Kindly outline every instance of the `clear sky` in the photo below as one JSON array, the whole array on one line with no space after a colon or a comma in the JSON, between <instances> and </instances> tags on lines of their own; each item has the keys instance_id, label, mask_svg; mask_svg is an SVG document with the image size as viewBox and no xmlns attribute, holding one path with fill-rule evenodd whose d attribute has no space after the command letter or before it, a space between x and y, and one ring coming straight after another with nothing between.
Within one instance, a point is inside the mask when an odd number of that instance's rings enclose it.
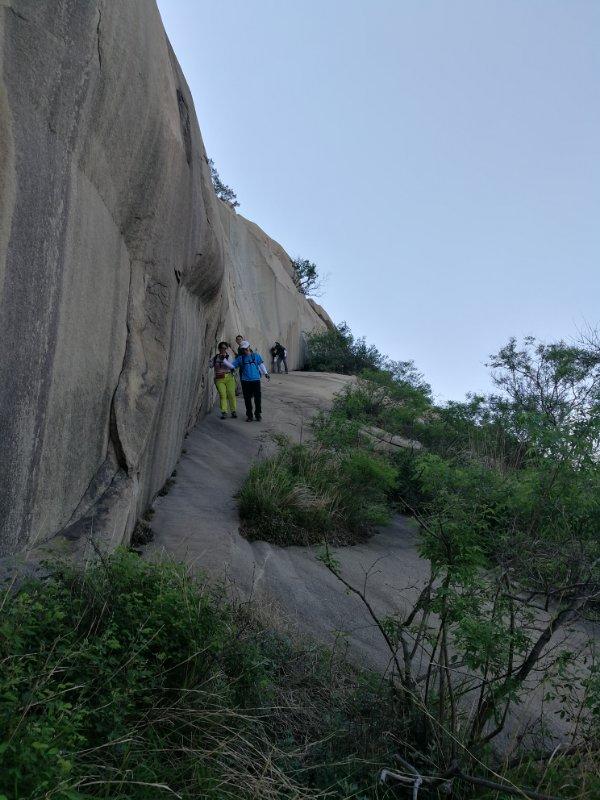
<instances>
[{"instance_id":1,"label":"clear sky","mask_svg":"<svg viewBox=\"0 0 600 800\"><path fill-rule=\"evenodd\" d=\"M241 213L256 222L292 254L312 259L329 277L321 301L336 322L344 321L394 359L414 359L441 399L461 399L467 391L490 388L484 361L511 336L536 335L545 339L572 338L577 329L600 322L600 0L158 0L164 24L191 88L205 144L224 181L237 191Z\"/></svg>"}]
</instances>

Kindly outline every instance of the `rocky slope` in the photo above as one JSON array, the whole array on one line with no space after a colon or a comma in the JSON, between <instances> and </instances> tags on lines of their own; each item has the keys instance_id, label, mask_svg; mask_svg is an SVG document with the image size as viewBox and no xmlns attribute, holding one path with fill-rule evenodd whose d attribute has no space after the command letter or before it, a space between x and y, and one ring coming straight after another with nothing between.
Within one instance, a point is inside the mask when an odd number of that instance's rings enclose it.
<instances>
[{"instance_id":1,"label":"rocky slope","mask_svg":"<svg viewBox=\"0 0 600 800\"><path fill-rule=\"evenodd\" d=\"M49 540L79 544L100 536L116 544L128 536L138 515L171 473L186 432L212 402L212 384L206 363L216 341L243 333L263 349L276 337L288 345L293 367L302 361L301 332L325 325L328 317L294 290L287 254L260 229L219 202L214 193L191 95L168 41L154 0L129 0L124 4L101 0L0 0L0 556Z\"/></svg>"}]
</instances>

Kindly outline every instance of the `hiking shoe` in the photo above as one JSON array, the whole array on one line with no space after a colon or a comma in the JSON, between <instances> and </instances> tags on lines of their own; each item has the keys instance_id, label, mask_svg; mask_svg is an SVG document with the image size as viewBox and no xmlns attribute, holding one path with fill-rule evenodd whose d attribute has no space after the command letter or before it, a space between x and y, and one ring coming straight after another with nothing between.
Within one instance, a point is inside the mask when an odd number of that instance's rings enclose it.
<instances>
[{"instance_id":1,"label":"hiking shoe","mask_svg":"<svg viewBox=\"0 0 600 800\"><path fill-rule=\"evenodd\" d=\"M231 412L231 417L233 418L237 418L237 413L234 411Z\"/></svg>"},{"instance_id":2,"label":"hiking shoe","mask_svg":"<svg viewBox=\"0 0 600 800\"><path fill-rule=\"evenodd\" d=\"M221 412L221 416L219 417L223 420L224 419L226 419L227 415L225 412Z\"/></svg>"},{"instance_id":3,"label":"hiking shoe","mask_svg":"<svg viewBox=\"0 0 600 800\"><path fill-rule=\"evenodd\" d=\"M249 416L247 416L246 419L247 422L249 422L253 421L253 417Z\"/></svg>"},{"instance_id":4,"label":"hiking shoe","mask_svg":"<svg viewBox=\"0 0 600 800\"><path fill-rule=\"evenodd\" d=\"M256 415L255 417L255 421L261 421L261 415Z\"/></svg>"}]
</instances>

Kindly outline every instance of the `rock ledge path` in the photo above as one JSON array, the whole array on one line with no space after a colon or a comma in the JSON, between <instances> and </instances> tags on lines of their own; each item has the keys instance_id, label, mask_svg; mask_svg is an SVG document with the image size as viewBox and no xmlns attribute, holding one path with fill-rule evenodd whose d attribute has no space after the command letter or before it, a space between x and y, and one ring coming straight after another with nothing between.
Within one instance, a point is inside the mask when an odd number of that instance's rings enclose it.
<instances>
[{"instance_id":1,"label":"rock ledge path","mask_svg":"<svg viewBox=\"0 0 600 800\"><path fill-rule=\"evenodd\" d=\"M263 422L246 423L242 399L238 398L238 418L221 420L217 406L188 436L177 469L176 481L167 496L156 498L153 522L154 539L144 552L152 559L163 554L192 565L212 579L225 580L237 597L259 599L270 615L299 631L329 644L347 642L352 659L365 666L385 670L390 657L359 600L346 594L343 586L317 561L315 549L299 547L280 548L264 542L249 542L240 535L235 494L242 485L252 461L273 449L272 434L283 433L297 440L310 436L310 421L317 410L330 407L333 396L351 379L331 373L293 372L288 375L273 375L270 383L263 382ZM414 528L410 522L398 516L392 524L359 546L333 549L347 579L361 587L369 573L369 597L379 613L390 613L415 596L415 591L399 591L399 587L414 586L428 575L428 565L416 553Z\"/></svg>"},{"instance_id":2,"label":"rock ledge path","mask_svg":"<svg viewBox=\"0 0 600 800\"><path fill-rule=\"evenodd\" d=\"M287 629L342 649L355 664L384 672L389 667L389 652L360 600L347 593L339 581L318 561L316 549L299 547L280 548L264 542L249 542L240 535L235 494L242 485L253 460L274 450L273 434L284 433L298 441L310 436L310 420L317 410L330 407L333 396L351 379L337 374L298 372L274 377L263 388L263 422L246 423L242 402L238 419L221 420L217 407L188 435L177 469L176 483L165 497L157 498L152 526L154 539L144 552L152 560L166 556L189 564L212 580L224 581L230 592L242 600L254 598L271 626ZM429 574L429 563L418 555L416 529L413 522L397 514L391 524L360 545L331 549L349 583L367 590L369 601L379 615L389 614L412 605ZM515 707L500 746L509 751L520 732L538 718L544 687L532 686L522 705ZM598 626L577 627L559 636L560 646L581 649L589 635L600 639ZM548 732L557 743L566 737L568 725L555 714L561 709L556 702L546 705Z\"/></svg>"}]
</instances>

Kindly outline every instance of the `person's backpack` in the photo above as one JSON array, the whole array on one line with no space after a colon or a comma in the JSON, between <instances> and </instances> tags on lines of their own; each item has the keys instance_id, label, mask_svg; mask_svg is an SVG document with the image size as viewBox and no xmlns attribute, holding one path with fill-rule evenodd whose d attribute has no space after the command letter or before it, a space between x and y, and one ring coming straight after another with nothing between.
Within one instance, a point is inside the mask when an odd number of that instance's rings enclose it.
<instances>
[{"instance_id":1,"label":"person's backpack","mask_svg":"<svg viewBox=\"0 0 600 800\"><path fill-rule=\"evenodd\" d=\"M256 362L256 358L254 353L252 352L249 357L249 361L246 360L247 357L244 355L241 356L242 360L242 364L240 366L240 380L242 380L242 377L246 364L250 363L255 365L258 370L258 366ZM260 370L259 375L260 377Z\"/></svg>"}]
</instances>

